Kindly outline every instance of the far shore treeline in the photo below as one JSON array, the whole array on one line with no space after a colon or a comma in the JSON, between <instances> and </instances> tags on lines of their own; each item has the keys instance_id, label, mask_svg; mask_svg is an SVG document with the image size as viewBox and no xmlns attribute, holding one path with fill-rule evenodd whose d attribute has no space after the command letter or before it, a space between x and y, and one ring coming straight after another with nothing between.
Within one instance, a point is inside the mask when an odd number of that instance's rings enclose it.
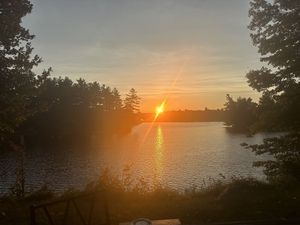
<instances>
[{"instance_id":1,"label":"far shore treeline","mask_svg":"<svg viewBox=\"0 0 300 225\"><path fill-rule=\"evenodd\" d=\"M226 116L227 118L226 111L222 109L219 109L215 110L206 108L203 110L183 110L171 111L167 111L159 115L156 119L155 118L155 113L141 113L140 116L141 121L146 122L153 122L154 120L155 119L156 122L222 122L226 121Z\"/></svg>"}]
</instances>

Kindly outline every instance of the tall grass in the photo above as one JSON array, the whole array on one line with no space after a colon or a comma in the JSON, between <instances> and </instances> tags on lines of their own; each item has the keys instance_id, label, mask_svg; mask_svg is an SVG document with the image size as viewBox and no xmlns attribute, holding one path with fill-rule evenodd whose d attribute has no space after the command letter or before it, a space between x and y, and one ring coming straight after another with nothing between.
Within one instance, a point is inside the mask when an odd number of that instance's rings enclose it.
<instances>
[{"instance_id":1,"label":"tall grass","mask_svg":"<svg viewBox=\"0 0 300 225\"><path fill-rule=\"evenodd\" d=\"M188 224L244 220L273 219L284 219L300 218L300 192L299 185L282 186L255 180L251 178L233 178L229 181L224 179L215 180L208 185L204 185L200 187L192 187L183 191L178 191L162 185L158 181L150 182L144 178L134 179L129 167L125 167L121 176L116 176L108 169L104 171L97 181L88 184L85 191L69 190L60 195L54 194L45 187L37 192L31 193L22 199L15 199L9 196L0 200L0 220L7 221L10 219L16 224L25 224L28 220L28 208L30 204L34 204L74 195L99 189L106 189L109 206L110 216L113 224L126 221L130 221L137 218L144 217L152 219L179 218L183 223Z\"/></svg>"}]
</instances>

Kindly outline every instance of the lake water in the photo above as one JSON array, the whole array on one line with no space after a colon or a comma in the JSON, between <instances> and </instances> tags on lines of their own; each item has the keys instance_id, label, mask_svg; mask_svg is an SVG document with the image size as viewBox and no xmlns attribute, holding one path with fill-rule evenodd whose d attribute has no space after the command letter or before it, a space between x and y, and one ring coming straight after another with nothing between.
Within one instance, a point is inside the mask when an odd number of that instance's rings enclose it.
<instances>
[{"instance_id":1,"label":"lake water","mask_svg":"<svg viewBox=\"0 0 300 225\"><path fill-rule=\"evenodd\" d=\"M262 159L239 145L244 142L251 143L261 143L263 138L272 136L272 134L257 134L251 138L241 134L228 133L221 122L200 122L198 123L143 123L134 128L130 134L125 137L87 149L65 149L58 151L46 151L38 150L26 152L25 163L26 185L27 189L34 189L46 184L55 191L61 191L71 188L82 189L88 183L98 178L104 168L109 168L116 174L120 174L125 166L129 165L134 178L142 177L152 182L157 181L164 185L181 190L193 186L200 186L214 179L229 179L234 176L249 176L264 179L261 169L251 167L254 160ZM5 193L15 180L16 153L12 152L0 155L0 192Z\"/></svg>"}]
</instances>

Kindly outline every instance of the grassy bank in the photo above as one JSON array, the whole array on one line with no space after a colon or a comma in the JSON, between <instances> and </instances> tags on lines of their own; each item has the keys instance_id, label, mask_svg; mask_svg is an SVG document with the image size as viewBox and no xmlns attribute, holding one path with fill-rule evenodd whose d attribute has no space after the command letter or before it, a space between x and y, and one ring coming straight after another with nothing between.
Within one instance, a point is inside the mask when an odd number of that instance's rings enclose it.
<instances>
[{"instance_id":1,"label":"grassy bank","mask_svg":"<svg viewBox=\"0 0 300 225\"><path fill-rule=\"evenodd\" d=\"M179 218L184 224L199 223L208 223L228 221L268 219L287 219L300 218L300 190L299 185L278 185L266 183L252 179L233 179L229 182L225 182L217 181L209 186L198 189L194 188L181 192L163 187L157 184L151 186L142 179L134 183L129 177L124 176L121 178L113 177L108 173L105 174L96 182L87 186L86 190L81 192L72 190L67 191L59 196L54 194L46 188L30 194L21 199L16 199L11 196L2 197L0 204L0 220L1 224L27 224L29 220L29 205L36 204L75 195L84 192L88 192L97 188L106 187L111 220L113 224L123 221L129 221L137 218L144 217L153 219L172 218Z\"/></svg>"}]
</instances>

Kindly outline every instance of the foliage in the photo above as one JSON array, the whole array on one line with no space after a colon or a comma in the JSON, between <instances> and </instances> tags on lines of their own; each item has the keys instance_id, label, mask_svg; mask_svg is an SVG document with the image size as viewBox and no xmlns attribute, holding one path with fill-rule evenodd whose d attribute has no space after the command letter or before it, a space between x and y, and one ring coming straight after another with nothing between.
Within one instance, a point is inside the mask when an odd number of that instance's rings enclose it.
<instances>
[{"instance_id":1,"label":"foliage","mask_svg":"<svg viewBox=\"0 0 300 225\"><path fill-rule=\"evenodd\" d=\"M132 113L138 113L139 111L140 98L137 94L136 90L133 88L131 88L126 96L124 100L124 109Z\"/></svg>"},{"instance_id":2,"label":"foliage","mask_svg":"<svg viewBox=\"0 0 300 225\"><path fill-rule=\"evenodd\" d=\"M268 177L270 181L277 182L300 182L300 175L299 171L300 165L300 156L299 152L300 146L300 137L299 133L290 133L284 136L264 139L264 143L259 145L255 145L247 146L258 155L265 154L271 154L274 158L267 161L261 161L255 162L254 166L262 166L265 168L264 172Z\"/></svg>"},{"instance_id":3,"label":"foliage","mask_svg":"<svg viewBox=\"0 0 300 225\"><path fill-rule=\"evenodd\" d=\"M251 127L253 131L281 131L282 129L282 123L277 112L279 112L280 108L274 99L274 98L269 92L265 92L260 99L257 108L257 119Z\"/></svg>"},{"instance_id":4,"label":"foliage","mask_svg":"<svg viewBox=\"0 0 300 225\"><path fill-rule=\"evenodd\" d=\"M259 70L252 70L247 74L249 85L259 91L264 91L271 88L273 93L287 92L287 89L296 88L299 84L298 80L299 76L299 51L300 45L299 38L300 32L299 28L300 24L299 17L300 8L299 1L295 0L275 0L271 3L265 0L256 0L251 2L251 9L248 11L251 18L251 22L249 28L251 31L251 36L254 45L258 47L262 62L267 62L271 68L263 67Z\"/></svg>"},{"instance_id":5,"label":"foliage","mask_svg":"<svg viewBox=\"0 0 300 225\"><path fill-rule=\"evenodd\" d=\"M38 88L49 74L50 70L44 72L43 75L39 77L31 70L41 62L41 58L36 55L32 56L33 49L31 45L31 40L35 37L28 32L28 30L21 26L21 19L27 14L31 12L32 4L27 0L9 0L0 2L0 87L0 137L2 140L9 135L15 132L16 128L31 115L40 110L38 105L35 104L34 100L38 93Z\"/></svg>"},{"instance_id":6,"label":"foliage","mask_svg":"<svg viewBox=\"0 0 300 225\"><path fill-rule=\"evenodd\" d=\"M226 125L231 126L231 128L235 131L240 131L249 132L251 128L251 127L257 119L257 104L253 102L251 98L243 98L239 97L236 101L229 95L226 96L227 101L225 104L226 117L225 121Z\"/></svg>"},{"instance_id":7,"label":"foliage","mask_svg":"<svg viewBox=\"0 0 300 225\"><path fill-rule=\"evenodd\" d=\"M267 153L274 157L274 161L265 161L256 163L255 166L264 166L266 173L271 180L277 180L285 175L291 176L300 182L300 178L296 171L300 171L300 148L299 144L300 120L300 58L299 50L300 46L300 5L298 0L275 0L271 2L264 0L252 0L249 12L251 20L249 27L254 45L258 47L258 50L261 55L261 61L269 64L257 70L251 70L247 75L249 85L256 90L262 93L261 104L260 108L261 112L260 120L257 127L260 129L264 129L268 126L274 127L275 124L283 130L289 133L285 136L276 138L268 139L261 145L247 146L258 154ZM260 121L267 120L264 122Z\"/></svg>"},{"instance_id":8,"label":"foliage","mask_svg":"<svg viewBox=\"0 0 300 225\"><path fill-rule=\"evenodd\" d=\"M250 220L260 220L293 219L299 217L300 193L298 188L294 186L284 186L282 187L248 178L232 178L229 182L217 181L204 188L194 188L184 191L177 191L160 185L156 185L149 189L150 185L142 179L134 183L126 168L124 174L120 177L113 176L110 171L105 172L96 185L89 185L84 192L89 192L105 186L107 189L107 195L110 216L112 224L116 224L142 217L153 219L179 218L183 224L193 224ZM28 207L32 204L37 204L59 199L66 197L76 196L82 192L74 190L67 191L61 195L51 193L48 188L43 187L42 189L32 193L21 200L16 200L7 196L0 199L0 221L6 224L27 224L29 219ZM99 203L96 203L94 212L101 213L101 205L102 199L99 199ZM59 205L60 209L56 215L58 216L62 215L65 209L65 205ZM81 210L85 203L81 201L78 205ZM43 219L43 211L40 211L38 218ZM53 214L53 206L49 211Z\"/></svg>"},{"instance_id":9,"label":"foliage","mask_svg":"<svg viewBox=\"0 0 300 225\"><path fill-rule=\"evenodd\" d=\"M85 144L90 143L92 137L107 137L116 134L122 134L128 132L135 123L132 113L127 111L122 108L122 100L120 94L116 88L111 89L109 86L101 85L97 82L87 82L81 78L74 82L67 77L63 78L48 78L44 83L43 90L37 99L41 102L46 102L49 106L48 110L36 114L23 123L21 127L21 132L26 134L27 145L52 144Z\"/></svg>"}]
</instances>

